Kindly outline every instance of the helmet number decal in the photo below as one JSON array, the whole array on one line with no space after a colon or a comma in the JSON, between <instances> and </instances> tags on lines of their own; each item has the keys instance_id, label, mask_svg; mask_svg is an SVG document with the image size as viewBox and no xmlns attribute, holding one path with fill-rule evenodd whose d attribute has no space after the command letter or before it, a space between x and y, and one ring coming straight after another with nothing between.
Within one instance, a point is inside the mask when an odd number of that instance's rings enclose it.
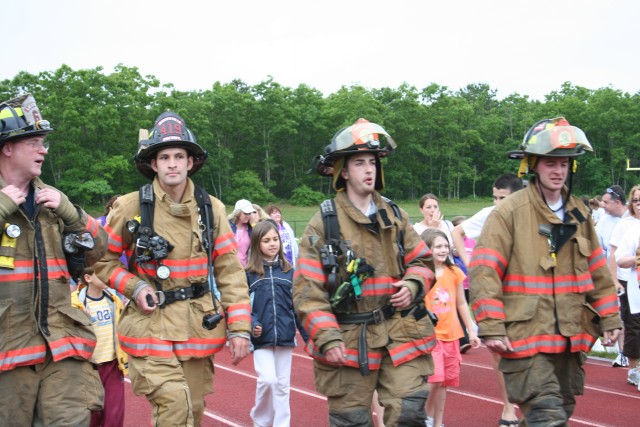
<instances>
[{"instance_id":1,"label":"helmet number decal","mask_svg":"<svg viewBox=\"0 0 640 427\"><path fill-rule=\"evenodd\" d=\"M168 121L170 122L166 122L161 126L160 131L161 135L178 135L182 134L182 124L174 121Z\"/></svg>"}]
</instances>

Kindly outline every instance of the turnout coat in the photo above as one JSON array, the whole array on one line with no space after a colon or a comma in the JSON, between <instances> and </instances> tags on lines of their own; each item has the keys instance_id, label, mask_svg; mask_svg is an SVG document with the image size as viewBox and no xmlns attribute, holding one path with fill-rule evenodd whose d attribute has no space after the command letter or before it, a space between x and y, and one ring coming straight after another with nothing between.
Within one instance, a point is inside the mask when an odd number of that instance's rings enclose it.
<instances>
[{"instance_id":1,"label":"turnout coat","mask_svg":"<svg viewBox=\"0 0 640 427\"><path fill-rule=\"evenodd\" d=\"M176 357L181 360L209 357L224 348L227 337L227 327L230 332L249 332L251 319L245 273L237 258L237 244L226 217L224 204L210 195L214 223L212 232L214 273L217 286L221 294L221 301L227 316L214 330L207 330L202 325L203 315L215 312L210 292L198 298L182 300L156 310L150 315L144 314L133 299L127 306L118 327L118 336L123 350L133 357ZM201 284L207 288L207 253L203 245L197 202L194 196L194 185L190 178L181 203L174 203L159 185L156 177L153 183L155 205L153 230L175 247L162 262L171 269L171 276L164 281L156 278L157 262L133 263L132 272L119 259L124 251L129 258L135 254L135 236L125 227L128 221L141 214L138 191L119 197L108 216L105 227L109 235L108 252L94 268L99 278L131 300L135 286L141 279L154 286L154 280L160 283L164 292Z\"/></svg>"},{"instance_id":2,"label":"turnout coat","mask_svg":"<svg viewBox=\"0 0 640 427\"><path fill-rule=\"evenodd\" d=\"M23 210L0 191L0 224L13 224L20 227L21 233L16 239L15 249L4 246L0 249L0 255L14 258L13 268L3 264L0 268L0 372L20 367L44 363L48 349L55 362L67 358L90 359L96 344L96 340L89 316L70 305L70 277L62 244L63 233L89 231L95 240L95 247L86 253L86 265L94 264L106 250L107 234L97 221L69 201L66 195L62 194L59 208L55 211L36 204L34 219L29 219ZM31 182L35 192L45 188L53 188L43 183L38 177ZM6 184L0 177L0 189Z\"/></svg>"},{"instance_id":3,"label":"turnout coat","mask_svg":"<svg viewBox=\"0 0 640 427\"><path fill-rule=\"evenodd\" d=\"M540 353L588 352L601 332L621 327L616 290L590 216L584 203L572 196L565 206L565 219L562 231L568 240L554 252L553 245L558 246L558 236L548 236L555 225L557 230L563 223L548 207L538 192L536 183L533 179L528 187L511 195L495 208L486 221L470 262L470 286L472 306L479 329L478 335L483 338L498 338L507 336L516 351L501 354L502 358L520 359ZM566 187L562 197L566 198Z\"/></svg>"},{"instance_id":4,"label":"turnout coat","mask_svg":"<svg viewBox=\"0 0 640 427\"><path fill-rule=\"evenodd\" d=\"M349 241L356 257L364 258L368 264L375 268L375 273L362 284L362 299L353 304L351 313L367 313L389 304L390 298L396 290L391 284L401 280L408 280L414 296L414 303L422 302L425 293L434 282L433 263L430 251L413 229L406 212L401 211L401 218L396 217L391 206L376 192L373 197L377 210L376 216L377 230L367 228L373 222L350 202L344 192L339 192L335 198L341 240ZM327 275L322 268L320 251L325 243L324 227L322 216L319 211L310 221L300 242L300 250L294 278L294 306L310 338L306 351L319 362L329 363L322 353L345 342L347 358L345 365L358 369L358 338L362 324L339 324L329 302L330 294L327 288ZM417 321L413 315L406 315L396 312L391 318L378 324L369 324L366 330L369 369L379 369L384 349L388 351L394 366L413 360L417 357L430 354L436 343L433 326L428 315ZM338 257L339 275L343 281L348 277L344 254ZM397 238L399 230L404 231L404 257L400 253Z\"/></svg>"}]
</instances>

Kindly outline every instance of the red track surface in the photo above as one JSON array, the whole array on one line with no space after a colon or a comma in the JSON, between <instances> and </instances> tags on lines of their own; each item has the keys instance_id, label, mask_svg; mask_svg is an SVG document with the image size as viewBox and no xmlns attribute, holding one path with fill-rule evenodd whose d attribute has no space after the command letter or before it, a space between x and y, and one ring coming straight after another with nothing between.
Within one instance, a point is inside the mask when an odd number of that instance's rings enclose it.
<instances>
[{"instance_id":1,"label":"red track surface","mask_svg":"<svg viewBox=\"0 0 640 427\"><path fill-rule=\"evenodd\" d=\"M577 409L570 422L572 426L616 426L633 427L639 425L640 393L636 387L626 384L627 368L612 368L609 361L589 359L586 366L587 382L584 396L578 397ZM461 373L461 387L449 389L445 410L444 423L447 427L496 426L502 408L498 393L494 374L491 368L491 358L486 348L478 348L464 355ZM207 405L202 423L202 427L225 426L252 426L249 412L254 402L255 384L256 380L251 355L237 366L231 365L228 350L224 350L215 357L216 370L214 384L216 392L207 398ZM327 405L326 399L315 391L312 362L299 345L294 353L291 382L291 396L292 426L328 426ZM129 382L127 384L127 399L125 423L126 427L145 427L150 425L150 405L144 397L133 396Z\"/></svg>"}]
</instances>

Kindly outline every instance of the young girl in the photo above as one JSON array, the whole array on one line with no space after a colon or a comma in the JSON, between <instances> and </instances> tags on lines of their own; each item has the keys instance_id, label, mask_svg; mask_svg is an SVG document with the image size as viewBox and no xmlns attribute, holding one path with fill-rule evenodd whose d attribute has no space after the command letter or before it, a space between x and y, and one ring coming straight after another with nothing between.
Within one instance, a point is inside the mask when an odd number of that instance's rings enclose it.
<instances>
[{"instance_id":1,"label":"young girl","mask_svg":"<svg viewBox=\"0 0 640 427\"><path fill-rule=\"evenodd\" d=\"M255 426L290 426L289 390L293 348L296 344L296 325L301 325L294 312L292 297L292 287L293 271L291 266L284 257L277 226L271 219L256 224L252 231L249 256L246 268L252 309L252 336L254 368L258 376L255 403L251 411L251 417ZM307 335L300 327L300 331L306 342Z\"/></svg>"},{"instance_id":2,"label":"young girl","mask_svg":"<svg viewBox=\"0 0 640 427\"><path fill-rule=\"evenodd\" d=\"M459 378L461 358L459 340L464 334L458 318L458 314L465 325L471 345L476 348L481 344L474 329L464 292L463 285L465 274L450 261L450 245L445 233L436 229L427 229L421 236L432 252L436 271L436 282L424 298L427 308L438 316L438 322L435 329L437 341L436 346L432 353L434 365L434 375L429 377L429 396L426 404L428 417L427 426L442 426L446 395L447 386L459 386Z\"/></svg>"}]
</instances>

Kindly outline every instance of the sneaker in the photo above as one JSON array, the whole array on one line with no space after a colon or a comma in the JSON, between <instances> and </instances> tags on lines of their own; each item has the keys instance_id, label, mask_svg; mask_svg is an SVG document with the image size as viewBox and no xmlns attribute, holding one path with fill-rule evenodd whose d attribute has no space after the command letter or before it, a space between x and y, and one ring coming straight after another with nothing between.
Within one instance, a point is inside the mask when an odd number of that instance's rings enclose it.
<instances>
[{"instance_id":1,"label":"sneaker","mask_svg":"<svg viewBox=\"0 0 640 427\"><path fill-rule=\"evenodd\" d=\"M628 358L621 353L619 353L615 360L612 363L612 367L628 367L629 363Z\"/></svg>"},{"instance_id":2,"label":"sneaker","mask_svg":"<svg viewBox=\"0 0 640 427\"><path fill-rule=\"evenodd\" d=\"M638 386L640 382L640 368L636 367L636 368L629 369L627 381L630 385Z\"/></svg>"},{"instance_id":3,"label":"sneaker","mask_svg":"<svg viewBox=\"0 0 640 427\"><path fill-rule=\"evenodd\" d=\"M460 350L461 354L465 354L470 348L471 350L472 345L470 343L466 343L460 346Z\"/></svg>"},{"instance_id":4,"label":"sneaker","mask_svg":"<svg viewBox=\"0 0 640 427\"><path fill-rule=\"evenodd\" d=\"M434 419L431 417L427 416L427 418L425 422L426 427L434 427ZM443 425L442 423L440 427L444 427L444 423Z\"/></svg>"}]
</instances>

